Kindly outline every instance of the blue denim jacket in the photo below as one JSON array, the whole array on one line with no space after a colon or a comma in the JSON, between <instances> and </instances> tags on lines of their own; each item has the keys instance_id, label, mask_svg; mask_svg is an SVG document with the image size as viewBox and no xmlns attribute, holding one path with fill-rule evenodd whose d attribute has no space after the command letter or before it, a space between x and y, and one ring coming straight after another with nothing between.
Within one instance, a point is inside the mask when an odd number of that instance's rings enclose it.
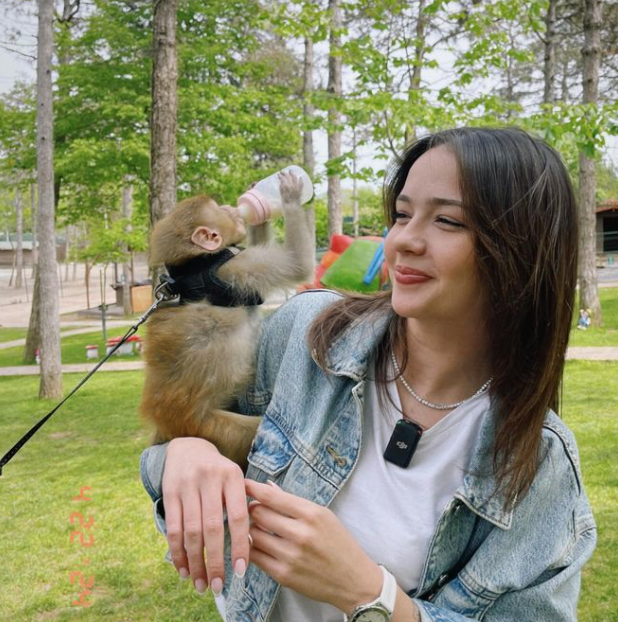
<instances>
[{"instance_id":1,"label":"blue denim jacket","mask_svg":"<svg viewBox=\"0 0 618 622\"><path fill-rule=\"evenodd\" d=\"M548 412L541 442L544 458L529 492L514 509L505 510L495 494L492 472L493 418L487 417L474 450L469 472L437 523L418 588L409 595L419 608L422 622L463 622L470 619L494 621L570 622L576 620L582 565L590 558L596 543L596 526L582 483L578 454L573 435L555 413ZM289 492L327 506L349 477L358 459L362 436L361 426L364 378L371 353L385 332L388 317L367 317L353 323L333 344L329 352L329 377L325 376L313 360L306 341L307 329L315 315L337 298L333 292L310 292L296 296L265 321L260 339L255 382L240 399L240 409L244 414L265 416L250 451L247 477L262 481L272 479ZM243 580L235 579L229 558L229 533L226 537L226 582L224 588L228 622L267 621L278 593L279 585L251 563ZM161 500L161 483L167 444L148 447L142 454L140 470L143 484L154 502L156 528L166 533Z\"/></svg>"}]
</instances>

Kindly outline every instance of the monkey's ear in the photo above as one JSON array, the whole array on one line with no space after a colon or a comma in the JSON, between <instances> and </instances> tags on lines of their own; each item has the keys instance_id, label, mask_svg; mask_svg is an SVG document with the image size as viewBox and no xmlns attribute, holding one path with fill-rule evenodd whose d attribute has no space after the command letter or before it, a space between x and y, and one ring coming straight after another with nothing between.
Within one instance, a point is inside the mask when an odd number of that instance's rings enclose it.
<instances>
[{"instance_id":1,"label":"monkey's ear","mask_svg":"<svg viewBox=\"0 0 618 622\"><path fill-rule=\"evenodd\" d=\"M221 247L223 240L219 232L204 226L199 226L194 231L191 237L193 243L207 251L212 252L217 250Z\"/></svg>"}]
</instances>

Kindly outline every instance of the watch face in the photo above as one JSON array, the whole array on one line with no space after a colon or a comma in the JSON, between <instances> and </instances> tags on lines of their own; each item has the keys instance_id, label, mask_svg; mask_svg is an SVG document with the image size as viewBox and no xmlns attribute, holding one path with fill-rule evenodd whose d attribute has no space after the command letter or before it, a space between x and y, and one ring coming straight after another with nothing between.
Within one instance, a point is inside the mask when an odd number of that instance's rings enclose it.
<instances>
[{"instance_id":1,"label":"watch face","mask_svg":"<svg viewBox=\"0 0 618 622\"><path fill-rule=\"evenodd\" d=\"M389 616L385 610L381 607L372 607L365 610L357 616L353 617L353 622L389 622Z\"/></svg>"}]
</instances>

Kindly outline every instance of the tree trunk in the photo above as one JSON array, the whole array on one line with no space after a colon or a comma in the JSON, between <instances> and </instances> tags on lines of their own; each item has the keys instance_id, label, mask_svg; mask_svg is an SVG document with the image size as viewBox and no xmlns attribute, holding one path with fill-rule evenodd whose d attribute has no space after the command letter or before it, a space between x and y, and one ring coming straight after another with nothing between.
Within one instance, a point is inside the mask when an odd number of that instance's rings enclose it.
<instances>
[{"instance_id":1,"label":"tree trunk","mask_svg":"<svg viewBox=\"0 0 618 622\"><path fill-rule=\"evenodd\" d=\"M28 328L24 353L24 361L28 363L35 363L36 349L39 348L40 338L39 318L40 316L40 293L38 269L37 227L36 190L35 183L30 183L30 197L31 215L33 236L32 245L32 265L31 276L34 280L32 302Z\"/></svg>"},{"instance_id":2,"label":"tree trunk","mask_svg":"<svg viewBox=\"0 0 618 622\"><path fill-rule=\"evenodd\" d=\"M54 220L54 163L52 88L53 22L54 4L52 0L39 0L37 67L37 171L38 193L38 227L40 246L39 276L40 298L40 343L41 377L39 394L41 398L60 398L62 394L61 352L60 347L58 281Z\"/></svg>"},{"instance_id":3,"label":"tree trunk","mask_svg":"<svg viewBox=\"0 0 618 622\"><path fill-rule=\"evenodd\" d=\"M330 43L328 85L327 90L330 96L334 101L328 112L328 159L333 160L341 156L341 133L339 129L340 121L340 113L338 109L338 101L342 95L342 61L340 53L341 49L342 12L339 0L329 0L330 26L329 45ZM328 207L328 237L342 232L341 180L339 175L329 175L327 195Z\"/></svg>"},{"instance_id":4,"label":"tree trunk","mask_svg":"<svg viewBox=\"0 0 618 622\"><path fill-rule=\"evenodd\" d=\"M598 289L596 267L596 186L595 160L582 151L579 155L580 217L580 255L578 279L580 291L580 308L591 309L591 324L597 327L603 324ZM585 0L584 29L584 45L582 49L583 71L583 104L597 105L598 93L600 50L601 5L599 0Z\"/></svg>"},{"instance_id":5,"label":"tree trunk","mask_svg":"<svg viewBox=\"0 0 618 622\"><path fill-rule=\"evenodd\" d=\"M16 243L15 260L16 276L15 287L19 289L23 286L23 210L21 190L18 184L15 191L16 228Z\"/></svg>"},{"instance_id":6,"label":"tree trunk","mask_svg":"<svg viewBox=\"0 0 618 622\"><path fill-rule=\"evenodd\" d=\"M424 12L425 6L425 0L418 0L418 11L416 23L414 63L410 79L410 84L408 98L412 104L415 100L414 92L419 90L421 82L421 72L425 50L426 24L426 17ZM415 127L407 124L405 130L405 143L416 140L417 136Z\"/></svg>"},{"instance_id":7,"label":"tree trunk","mask_svg":"<svg viewBox=\"0 0 618 622\"><path fill-rule=\"evenodd\" d=\"M32 232L32 252L31 256L32 266L31 277L34 277L35 269L38 259L37 230L36 224L37 222L36 195L36 183L30 183L30 202L31 210Z\"/></svg>"},{"instance_id":8,"label":"tree trunk","mask_svg":"<svg viewBox=\"0 0 618 622\"><path fill-rule=\"evenodd\" d=\"M69 266L70 248L71 226L67 225L65 232L65 256L64 260L65 266L65 271L64 280L68 282L69 276Z\"/></svg>"},{"instance_id":9,"label":"tree trunk","mask_svg":"<svg viewBox=\"0 0 618 622\"><path fill-rule=\"evenodd\" d=\"M304 100L303 112L306 126L310 124L314 115L314 108L310 100L312 94L314 89L313 70L313 39L308 35L305 39L304 72L304 82L303 86ZM304 167L310 178L313 179L315 172L315 159L313 141L313 133L311 129L305 129L303 133L303 161ZM316 257L316 245L315 212L314 202L312 202L305 212L307 225L309 229L311 238L311 255L314 265Z\"/></svg>"},{"instance_id":10,"label":"tree trunk","mask_svg":"<svg viewBox=\"0 0 618 622\"><path fill-rule=\"evenodd\" d=\"M90 275L92 266L87 259L85 262L85 279L86 295L87 309L91 309L90 294Z\"/></svg>"},{"instance_id":11,"label":"tree trunk","mask_svg":"<svg viewBox=\"0 0 618 622\"><path fill-rule=\"evenodd\" d=\"M357 166L357 132L356 128L353 128L353 188L352 193L353 215L353 233L355 237L359 237L359 216L358 193Z\"/></svg>"},{"instance_id":12,"label":"tree trunk","mask_svg":"<svg viewBox=\"0 0 618 622\"><path fill-rule=\"evenodd\" d=\"M176 25L178 0L154 0L153 33L152 102L151 137L150 211L151 226L173 208L176 202L176 129L177 107L177 70Z\"/></svg>"},{"instance_id":13,"label":"tree trunk","mask_svg":"<svg viewBox=\"0 0 618 622\"><path fill-rule=\"evenodd\" d=\"M555 99L556 57L555 59L556 39L556 31L555 27L556 21L556 16L557 0L549 0L545 21L546 28L544 44L544 91L543 102L547 104L554 103Z\"/></svg>"},{"instance_id":14,"label":"tree trunk","mask_svg":"<svg viewBox=\"0 0 618 622\"><path fill-rule=\"evenodd\" d=\"M34 280L33 297L28 329L24 351L24 362L34 364L36 357L36 351L39 347L40 341L39 323L40 297L40 291L38 269L37 264L34 264Z\"/></svg>"},{"instance_id":15,"label":"tree trunk","mask_svg":"<svg viewBox=\"0 0 618 622\"><path fill-rule=\"evenodd\" d=\"M561 102L568 102L570 98L568 82L568 75L569 63L568 58L565 54L565 58L562 63L562 69L561 92Z\"/></svg>"},{"instance_id":16,"label":"tree trunk","mask_svg":"<svg viewBox=\"0 0 618 622\"><path fill-rule=\"evenodd\" d=\"M123 314L128 317L132 312L131 297L131 286L132 284L131 271L129 263L129 256L130 250L127 244L126 250L127 256L122 264L123 286ZM122 207L123 218L130 220L133 206L133 188L130 179L127 179L123 188ZM126 231L128 234L131 230L130 222L126 227Z\"/></svg>"}]
</instances>

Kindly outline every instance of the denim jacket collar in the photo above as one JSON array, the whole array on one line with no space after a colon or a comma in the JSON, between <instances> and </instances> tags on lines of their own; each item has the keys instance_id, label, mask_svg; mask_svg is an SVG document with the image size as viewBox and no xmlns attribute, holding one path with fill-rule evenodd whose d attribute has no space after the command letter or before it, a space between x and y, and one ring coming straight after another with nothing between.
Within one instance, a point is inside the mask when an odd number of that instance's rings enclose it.
<instances>
[{"instance_id":1,"label":"denim jacket collar","mask_svg":"<svg viewBox=\"0 0 618 622\"><path fill-rule=\"evenodd\" d=\"M462 485L455 495L476 514L500 528L507 530L512 526L513 508L504 508L504 494L495 493L496 487L493 465L493 453L495 422L491 411L484 419L476 444L472 452L472 459L469 470L465 477ZM347 376L356 381L361 381L365 376L370 359L377 344L381 341L394 315L392 311L387 314L379 313L373 316L359 318L346 328L329 349L327 369L336 376Z\"/></svg>"},{"instance_id":2,"label":"denim jacket collar","mask_svg":"<svg viewBox=\"0 0 618 622\"><path fill-rule=\"evenodd\" d=\"M382 339L394 315L392 311L387 314L378 313L374 315L359 317L347 327L329 348L327 370L338 376L347 376L357 381L362 380L365 376L370 359L376 346Z\"/></svg>"}]
</instances>

